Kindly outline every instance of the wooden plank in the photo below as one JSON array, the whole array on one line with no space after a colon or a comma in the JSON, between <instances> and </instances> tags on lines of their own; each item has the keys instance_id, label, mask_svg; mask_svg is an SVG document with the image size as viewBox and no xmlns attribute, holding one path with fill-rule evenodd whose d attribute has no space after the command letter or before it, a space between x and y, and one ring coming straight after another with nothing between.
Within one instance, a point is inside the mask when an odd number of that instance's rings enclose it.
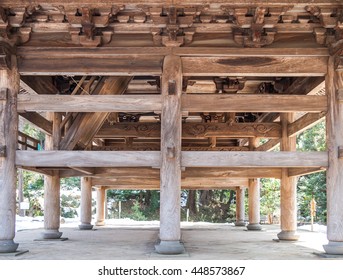
<instances>
[{"instance_id":1,"label":"wooden plank","mask_svg":"<svg viewBox=\"0 0 343 280\"><path fill-rule=\"evenodd\" d=\"M328 156L327 152L263 152L256 151L252 152L182 152L182 166L187 167L286 167L327 167L328 163Z\"/></svg>"},{"instance_id":2,"label":"wooden plank","mask_svg":"<svg viewBox=\"0 0 343 280\"><path fill-rule=\"evenodd\" d=\"M50 75L48 76L57 75L89 75L112 76L130 76L153 75L161 75L161 67L162 57L156 56L158 57L144 58L145 57L138 58L134 57L124 58L113 57L103 58L75 57L70 57L66 58L63 55L63 58L51 58L47 57L38 59L32 58L20 58L18 63L19 71L22 76L29 75Z\"/></svg>"},{"instance_id":3,"label":"wooden plank","mask_svg":"<svg viewBox=\"0 0 343 280\"><path fill-rule=\"evenodd\" d=\"M229 125L226 123L182 123L182 138L190 138L188 139L206 137L231 137L236 138L254 137L277 138L281 137L281 127L279 123L233 123ZM117 123L113 125L105 124L99 131L95 137L102 138L125 137L160 138L160 123L139 123Z\"/></svg>"},{"instance_id":4,"label":"wooden plank","mask_svg":"<svg viewBox=\"0 0 343 280\"><path fill-rule=\"evenodd\" d=\"M263 95L257 94L236 94L232 95L228 94L189 94L182 96L182 110L188 112L269 112L294 112L298 111L313 112L321 112L327 110L327 96L286 95L268 94Z\"/></svg>"},{"instance_id":5,"label":"wooden plank","mask_svg":"<svg viewBox=\"0 0 343 280\"><path fill-rule=\"evenodd\" d=\"M84 168L78 167L76 167L70 166L70 168L80 172L83 174L89 175L93 175L94 173L94 168L88 168L82 167Z\"/></svg>"},{"instance_id":6,"label":"wooden plank","mask_svg":"<svg viewBox=\"0 0 343 280\"><path fill-rule=\"evenodd\" d=\"M325 171L325 168L289 168L288 171L288 176L292 177L297 176L302 176L319 172L321 172Z\"/></svg>"},{"instance_id":7,"label":"wooden plank","mask_svg":"<svg viewBox=\"0 0 343 280\"><path fill-rule=\"evenodd\" d=\"M322 76L326 74L327 68L327 58L325 57L274 57L235 57L217 58L199 57L195 58L191 57L183 57L182 60L184 72L184 76L256 76L256 72L260 76L269 77L267 76L278 77L283 77L292 76L296 77L301 76Z\"/></svg>"},{"instance_id":8,"label":"wooden plank","mask_svg":"<svg viewBox=\"0 0 343 280\"><path fill-rule=\"evenodd\" d=\"M119 151L118 152L88 151L16 151L16 165L22 167L67 167L71 166L76 167L137 167L141 166L149 167L153 166L154 167L160 166L160 152L150 151L139 151L133 152L127 151L123 152Z\"/></svg>"},{"instance_id":9,"label":"wooden plank","mask_svg":"<svg viewBox=\"0 0 343 280\"><path fill-rule=\"evenodd\" d=\"M320 112L322 113L308 113L303 116L288 126L288 136L291 137L304 131L310 128L315 125L319 122L324 118L326 114L325 112Z\"/></svg>"},{"instance_id":10,"label":"wooden plank","mask_svg":"<svg viewBox=\"0 0 343 280\"><path fill-rule=\"evenodd\" d=\"M52 123L45 118L43 116L36 112L26 112L24 113L20 113L20 116L24 118L40 130L45 133L49 135L53 134L52 133Z\"/></svg>"},{"instance_id":11,"label":"wooden plank","mask_svg":"<svg viewBox=\"0 0 343 280\"><path fill-rule=\"evenodd\" d=\"M76 145L81 146L79 147L84 148L88 146L95 135L101 127L106 119L109 113L97 112L89 112L91 113L78 114L74 121L66 133L61 143L61 150L69 150L74 149ZM127 89L128 85L131 80L131 77L103 77L97 86L93 93L92 97L108 96L114 93L120 95Z\"/></svg>"},{"instance_id":12,"label":"wooden plank","mask_svg":"<svg viewBox=\"0 0 343 280\"><path fill-rule=\"evenodd\" d=\"M18 97L18 111L23 112L31 111L72 112L119 112L123 111L128 112L140 112L161 111L161 95L94 95L76 95L72 96L68 95L38 95L34 96L28 95L24 95Z\"/></svg>"}]
</instances>

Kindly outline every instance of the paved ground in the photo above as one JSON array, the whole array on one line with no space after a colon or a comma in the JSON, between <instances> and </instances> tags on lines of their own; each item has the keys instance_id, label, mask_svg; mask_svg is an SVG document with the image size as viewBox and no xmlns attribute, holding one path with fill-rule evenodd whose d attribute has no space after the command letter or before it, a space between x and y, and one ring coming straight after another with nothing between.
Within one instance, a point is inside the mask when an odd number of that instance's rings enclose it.
<instances>
[{"instance_id":1,"label":"paved ground","mask_svg":"<svg viewBox=\"0 0 343 280\"><path fill-rule=\"evenodd\" d=\"M278 225L263 225L263 231L256 232L248 231L244 228L226 224L182 223L182 239L186 249L186 253L178 256L162 256L154 253L154 245L158 239L158 223L150 222L144 223L137 223L109 224L104 227L96 227L90 231L80 231L75 223L68 223L60 225L63 236L69 239L64 241L57 240L41 241L40 236L41 228L35 229L21 230L17 232L15 240L20 244L17 254L0 254L0 260L116 260L147 260L151 259L200 260L308 260L319 260L324 257L317 254L324 253L322 245L327 243L326 233L314 232L306 230L299 230L300 240L296 242L278 242L273 240L280 230ZM27 249L29 252L24 253Z\"/></svg>"}]
</instances>

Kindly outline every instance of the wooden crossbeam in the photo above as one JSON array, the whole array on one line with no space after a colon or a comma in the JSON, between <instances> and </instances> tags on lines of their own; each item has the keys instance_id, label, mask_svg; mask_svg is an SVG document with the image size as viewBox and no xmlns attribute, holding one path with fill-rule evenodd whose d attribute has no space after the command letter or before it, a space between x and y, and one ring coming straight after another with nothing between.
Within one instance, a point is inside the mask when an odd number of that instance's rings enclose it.
<instances>
[{"instance_id":1,"label":"wooden crossbeam","mask_svg":"<svg viewBox=\"0 0 343 280\"><path fill-rule=\"evenodd\" d=\"M239 95L217 94L191 94L182 96L182 110L188 112L294 112L298 111L313 112L321 112L327 110L327 96L280 95L274 94L263 95L255 94L250 95L246 94ZM82 96L58 95L37 95L33 96L26 95L18 97L18 108L19 112L32 111L73 112L118 112L122 111L127 112L161 111L161 95L124 95L114 96L110 95L102 96L90 96L86 95Z\"/></svg>"},{"instance_id":2,"label":"wooden crossbeam","mask_svg":"<svg viewBox=\"0 0 343 280\"><path fill-rule=\"evenodd\" d=\"M47 134L50 135L52 134L52 123L45 118L43 116L36 112L26 112L24 113L20 113L20 116L24 118L28 121L30 122L38 128L38 129Z\"/></svg>"},{"instance_id":3,"label":"wooden crossbeam","mask_svg":"<svg viewBox=\"0 0 343 280\"><path fill-rule=\"evenodd\" d=\"M183 74L187 76L256 76L256 72L260 76L285 77L290 76L324 76L327 71L327 57L252 57L224 57L217 58L209 57L182 57L183 69Z\"/></svg>"},{"instance_id":4,"label":"wooden crossbeam","mask_svg":"<svg viewBox=\"0 0 343 280\"><path fill-rule=\"evenodd\" d=\"M327 152L182 152L182 166L189 167L286 167L328 167L328 156Z\"/></svg>"},{"instance_id":5,"label":"wooden crossbeam","mask_svg":"<svg viewBox=\"0 0 343 280\"><path fill-rule=\"evenodd\" d=\"M161 111L161 99L160 95L98 95L94 96L84 95L36 95L34 96L24 95L18 97L18 109L20 112L31 111L40 111L63 112L119 112L121 111L128 112Z\"/></svg>"},{"instance_id":6,"label":"wooden crossbeam","mask_svg":"<svg viewBox=\"0 0 343 280\"><path fill-rule=\"evenodd\" d=\"M237 94L233 95L225 94L200 94L194 95L189 94L182 96L182 110L189 112L269 112L294 112L298 111L311 112L321 112L327 110L327 96L286 95L268 94L263 95L255 94L247 95L249 94Z\"/></svg>"},{"instance_id":7,"label":"wooden crossbeam","mask_svg":"<svg viewBox=\"0 0 343 280\"><path fill-rule=\"evenodd\" d=\"M16 151L16 166L37 167L67 167L71 166L76 167L119 167L160 166L160 153L153 151L154 152L147 151L143 152L139 151L132 152L128 151L122 152L121 151L115 152L91 151L37 151L35 154L30 151Z\"/></svg>"},{"instance_id":8,"label":"wooden crossbeam","mask_svg":"<svg viewBox=\"0 0 343 280\"><path fill-rule=\"evenodd\" d=\"M182 137L187 138L216 137L229 137L236 138L254 137L277 138L281 137L281 128L279 123L235 123L231 124L223 123L182 123ZM158 123L141 123L118 123L114 125L105 124L99 131L96 136L98 138L129 137L158 138L160 138L160 133L161 125Z\"/></svg>"},{"instance_id":9,"label":"wooden crossbeam","mask_svg":"<svg viewBox=\"0 0 343 280\"><path fill-rule=\"evenodd\" d=\"M70 166L81 167L160 167L160 152L154 151L124 151L113 152L93 151L16 151L16 164L19 168L20 166L35 167L68 167ZM268 168L269 167L328 167L328 157L327 152L226 152L222 151L218 152L187 152L182 152L182 166L187 167L260 167Z\"/></svg>"},{"instance_id":10,"label":"wooden crossbeam","mask_svg":"<svg viewBox=\"0 0 343 280\"><path fill-rule=\"evenodd\" d=\"M321 112L319 113L308 113L301 117L297 120L289 125L288 130L288 136L291 137L304 131L308 129L313 126L319 122L325 117L326 113L325 112Z\"/></svg>"}]
</instances>

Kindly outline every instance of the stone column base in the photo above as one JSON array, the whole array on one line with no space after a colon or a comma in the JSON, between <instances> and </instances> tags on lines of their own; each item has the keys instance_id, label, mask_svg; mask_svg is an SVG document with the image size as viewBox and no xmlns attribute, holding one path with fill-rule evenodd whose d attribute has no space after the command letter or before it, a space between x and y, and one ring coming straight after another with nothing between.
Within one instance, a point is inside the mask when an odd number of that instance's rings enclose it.
<instances>
[{"instance_id":1,"label":"stone column base","mask_svg":"<svg viewBox=\"0 0 343 280\"><path fill-rule=\"evenodd\" d=\"M79 225L79 229L82 230L91 230L93 227L94 226L89 223L83 223Z\"/></svg>"},{"instance_id":2,"label":"stone column base","mask_svg":"<svg viewBox=\"0 0 343 280\"><path fill-rule=\"evenodd\" d=\"M19 245L20 244L16 243L12 240L0 240L0 253L11 253L16 251Z\"/></svg>"},{"instance_id":3,"label":"stone column base","mask_svg":"<svg viewBox=\"0 0 343 280\"><path fill-rule=\"evenodd\" d=\"M156 252L160 254L173 255L177 254L181 254L185 252L185 249L182 243L179 242L181 241L160 241L160 244L156 245L155 246Z\"/></svg>"},{"instance_id":4,"label":"stone column base","mask_svg":"<svg viewBox=\"0 0 343 280\"><path fill-rule=\"evenodd\" d=\"M296 231L281 231L281 232L277 234L278 239L282 240L291 241L297 241L299 238L299 236Z\"/></svg>"},{"instance_id":5,"label":"stone column base","mask_svg":"<svg viewBox=\"0 0 343 280\"><path fill-rule=\"evenodd\" d=\"M96 221L95 225L98 226L105 226L105 221Z\"/></svg>"},{"instance_id":6,"label":"stone column base","mask_svg":"<svg viewBox=\"0 0 343 280\"><path fill-rule=\"evenodd\" d=\"M242 226L246 226L246 222L242 221L237 221L236 223L235 221L235 226L240 226L238 227Z\"/></svg>"},{"instance_id":7,"label":"stone column base","mask_svg":"<svg viewBox=\"0 0 343 280\"><path fill-rule=\"evenodd\" d=\"M262 230L262 226L258 223L250 223L247 225L247 229L249 230L252 230L257 231Z\"/></svg>"},{"instance_id":8,"label":"stone column base","mask_svg":"<svg viewBox=\"0 0 343 280\"><path fill-rule=\"evenodd\" d=\"M330 242L326 245L323 245L323 247L326 253L332 255L343 255L343 242L328 241Z\"/></svg>"},{"instance_id":9,"label":"stone column base","mask_svg":"<svg viewBox=\"0 0 343 280\"><path fill-rule=\"evenodd\" d=\"M57 239L61 238L61 237L63 233L56 229L57 230L51 229L49 230L45 230L42 234L42 238L45 239Z\"/></svg>"}]
</instances>

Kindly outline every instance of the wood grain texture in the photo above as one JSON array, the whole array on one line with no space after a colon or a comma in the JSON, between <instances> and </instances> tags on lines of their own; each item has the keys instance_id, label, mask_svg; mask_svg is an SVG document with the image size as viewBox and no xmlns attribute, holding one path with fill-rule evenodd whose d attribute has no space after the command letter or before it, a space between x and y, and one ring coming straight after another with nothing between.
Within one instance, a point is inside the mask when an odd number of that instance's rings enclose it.
<instances>
[{"instance_id":1,"label":"wood grain texture","mask_svg":"<svg viewBox=\"0 0 343 280\"><path fill-rule=\"evenodd\" d=\"M17 166L36 167L67 167L71 166L80 167L134 167L145 166L149 167L154 166L160 166L160 152L139 151L133 152L128 151L124 152L118 151L119 152L96 151L38 151L34 152L30 151L16 151L16 162Z\"/></svg>"},{"instance_id":2,"label":"wood grain texture","mask_svg":"<svg viewBox=\"0 0 343 280\"><path fill-rule=\"evenodd\" d=\"M182 125L181 104L182 82L182 65L180 57L170 55L165 57L163 64L163 71L161 85L162 102L161 129L161 160L160 183L160 239L163 241L179 241L181 236L180 227L180 217L181 171L181 143ZM172 83L174 88L172 93L170 85Z\"/></svg>"},{"instance_id":3,"label":"wood grain texture","mask_svg":"<svg viewBox=\"0 0 343 280\"><path fill-rule=\"evenodd\" d=\"M281 215L280 213L281 230L285 232L292 231L296 231L297 227L297 209L296 190L296 186L297 178L289 176L287 168L283 168L281 176L280 204ZM296 139L294 136L289 138L288 133L289 125L294 122L295 117L295 113L289 113L285 114L280 115L282 127L282 135L280 147L281 151L288 152L292 152L296 151Z\"/></svg>"},{"instance_id":4,"label":"wood grain texture","mask_svg":"<svg viewBox=\"0 0 343 280\"><path fill-rule=\"evenodd\" d=\"M329 166L326 173L327 175L327 237L329 241L343 242L343 211L341 206L343 197L343 161L338 155L339 147L343 146L343 129L342 125L343 121L343 104L337 100L337 92L343 89L343 73L335 70L335 57L330 57L329 61L328 72L326 79L326 94L328 95L329 107L326 118L327 138L327 146L329 157Z\"/></svg>"},{"instance_id":5,"label":"wood grain texture","mask_svg":"<svg viewBox=\"0 0 343 280\"><path fill-rule=\"evenodd\" d=\"M210 152L182 152L182 166L189 167L286 167L324 167L328 166L328 156L327 152L261 152L257 151L251 152Z\"/></svg>"},{"instance_id":6,"label":"wood grain texture","mask_svg":"<svg viewBox=\"0 0 343 280\"><path fill-rule=\"evenodd\" d=\"M327 110L327 96L286 95L282 95L270 94L266 95L252 94L254 95L242 94L233 95L225 94L213 94L209 95L205 94L190 94L182 97L182 110L189 112L269 112L295 112L299 111L310 112L321 112Z\"/></svg>"},{"instance_id":7,"label":"wood grain texture","mask_svg":"<svg viewBox=\"0 0 343 280\"><path fill-rule=\"evenodd\" d=\"M7 98L0 101L0 146L5 147L6 149L6 157L0 157L0 240L13 240L15 233L16 198L17 170L15 164L15 159L17 146L18 132L18 116L16 108L17 106L17 95L19 91L19 82L20 80L18 70L16 64L16 58L12 55L11 63L12 69L0 69L0 90L4 89L7 90Z\"/></svg>"},{"instance_id":8,"label":"wood grain texture","mask_svg":"<svg viewBox=\"0 0 343 280\"><path fill-rule=\"evenodd\" d=\"M119 112L123 111L128 112L138 112L161 111L161 97L157 95L98 95L94 96L84 95L79 95L75 96L65 95L20 95L18 101L18 111L23 112L31 111L72 112ZM111 93L115 94L116 92Z\"/></svg>"},{"instance_id":9,"label":"wood grain texture","mask_svg":"<svg viewBox=\"0 0 343 280\"><path fill-rule=\"evenodd\" d=\"M224 58L190 57L183 57L182 59L184 76L255 76L257 72L261 76L324 76L327 71L327 58L325 57L275 57L228 57Z\"/></svg>"},{"instance_id":10,"label":"wood grain texture","mask_svg":"<svg viewBox=\"0 0 343 280\"><path fill-rule=\"evenodd\" d=\"M88 177L82 177L81 180L81 223L84 224L90 224L92 219L92 179Z\"/></svg>"},{"instance_id":11,"label":"wood grain texture","mask_svg":"<svg viewBox=\"0 0 343 280\"><path fill-rule=\"evenodd\" d=\"M319 122L324 118L326 114L325 112L320 112L322 113L308 113L301 117L297 120L293 122L288 125L288 132L287 132L289 137L292 137L310 128L315 125Z\"/></svg>"},{"instance_id":12,"label":"wood grain texture","mask_svg":"<svg viewBox=\"0 0 343 280\"><path fill-rule=\"evenodd\" d=\"M21 113L20 116L24 118L31 123L40 130L44 133L50 135L52 134L52 123L45 118L43 116L36 112L24 112L26 113Z\"/></svg>"}]
</instances>

